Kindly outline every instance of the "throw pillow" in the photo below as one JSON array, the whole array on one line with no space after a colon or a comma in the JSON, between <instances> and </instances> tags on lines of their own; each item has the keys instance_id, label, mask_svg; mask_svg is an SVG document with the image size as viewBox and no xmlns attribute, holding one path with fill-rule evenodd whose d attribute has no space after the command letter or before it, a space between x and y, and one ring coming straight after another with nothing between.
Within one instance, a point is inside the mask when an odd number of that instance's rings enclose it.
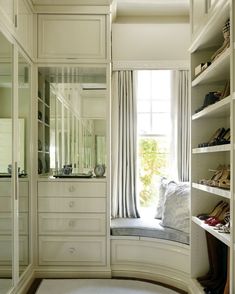
<instances>
[{"instance_id":1,"label":"throw pillow","mask_svg":"<svg viewBox=\"0 0 235 294\"><path fill-rule=\"evenodd\" d=\"M165 194L169 181L170 180L168 180L164 177L163 177L160 182L159 190L159 194L157 206L155 217L156 219L160 219L162 218L162 214L163 206L165 198Z\"/></svg>"},{"instance_id":2,"label":"throw pillow","mask_svg":"<svg viewBox=\"0 0 235 294\"><path fill-rule=\"evenodd\" d=\"M162 218L161 226L168 227L182 231L189 234L189 205L190 187L188 182L174 183L176 182L170 182L165 193L165 199L163 207Z\"/></svg>"}]
</instances>

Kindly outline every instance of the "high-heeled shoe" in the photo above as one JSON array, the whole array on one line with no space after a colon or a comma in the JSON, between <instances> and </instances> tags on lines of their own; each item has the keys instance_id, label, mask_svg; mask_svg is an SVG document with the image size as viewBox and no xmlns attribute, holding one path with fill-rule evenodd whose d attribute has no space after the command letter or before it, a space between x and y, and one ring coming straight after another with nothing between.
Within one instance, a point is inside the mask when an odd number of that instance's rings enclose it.
<instances>
[{"instance_id":1,"label":"high-heeled shoe","mask_svg":"<svg viewBox=\"0 0 235 294\"><path fill-rule=\"evenodd\" d=\"M224 168L224 166L223 165L219 165L210 179L203 179L199 180L199 184L208 185L212 185L210 184L214 182L212 181L216 181L220 179L222 175Z\"/></svg>"},{"instance_id":2,"label":"high-heeled shoe","mask_svg":"<svg viewBox=\"0 0 235 294\"><path fill-rule=\"evenodd\" d=\"M211 146L209 145L211 144L215 141L222 136L225 131L225 129L223 128L218 128L213 134L208 141L209 142L199 143L198 146L199 148Z\"/></svg>"},{"instance_id":3,"label":"high-heeled shoe","mask_svg":"<svg viewBox=\"0 0 235 294\"><path fill-rule=\"evenodd\" d=\"M216 180L213 181L211 185L215 187L226 189L230 189L230 166L226 167L226 165L223 169L223 172L220 178Z\"/></svg>"},{"instance_id":4,"label":"high-heeled shoe","mask_svg":"<svg viewBox=\"0 0 235 294\"><path fill-rule=\"evenodd\" d=\"M196 216L201 220L205 220L211 217L213 217L219 214L221 210L224 206L227 203L223 201L221 201L217 203L215 207L210 211L212 212L207 213L203 213Z\"/></svg>"},{"instance_id":5,"label":"high-heeled shoe","mask_svg":"<svg viewBox=\"0 0 235 294\"><path fill-rule=\"evenodd\" d=\"M230 144L230 128L228 128L224 133L222 137L218 140L217 145Z\"/></svg>"},{"instance_id":6,"label":"high-heeled shoe","mask_svg":"<svg viewBox=\"0 0 235 294\"><path fill-rule=\"evenodd\" d=\"M210 226L215 226L219 223L223 223L224 221L225 216L227 212L228 212L230 208L229 209L229 205L225 206L224 206L220 214L214 217L212 217L207 220L205 220L205 223L209 225Z\"/></svg>"}]
</instances>

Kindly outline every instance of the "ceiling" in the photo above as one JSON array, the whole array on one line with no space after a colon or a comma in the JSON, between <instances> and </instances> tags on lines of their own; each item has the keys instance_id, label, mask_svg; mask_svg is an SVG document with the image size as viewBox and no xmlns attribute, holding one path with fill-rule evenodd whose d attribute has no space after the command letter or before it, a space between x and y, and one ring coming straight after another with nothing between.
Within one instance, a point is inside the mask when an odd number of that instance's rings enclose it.
<instances>
[{"instance_id":1,"label":"ceiling","mask_svg":"<svg viewBox=\"0 0 235 294\"><path fill-rule=\"evenodd\" d=\"M54 6L61 5L85 5L89 6L92 5L105 6L109 6L112 2L116 8L116 14L121 17L132 16L189 16L189 0L30 0L35 5L43 5L45 6L50 5Z\"/></svg>"},{"instance_id":2,"label":"ceiling","mask_svg":"<svg viewBox=\"0 0 235 294\"><path fill-rule=\"evenodd\" d=\"M117 0L117 16L189 16L189 0Z\"/></svg>"}]
</instances>

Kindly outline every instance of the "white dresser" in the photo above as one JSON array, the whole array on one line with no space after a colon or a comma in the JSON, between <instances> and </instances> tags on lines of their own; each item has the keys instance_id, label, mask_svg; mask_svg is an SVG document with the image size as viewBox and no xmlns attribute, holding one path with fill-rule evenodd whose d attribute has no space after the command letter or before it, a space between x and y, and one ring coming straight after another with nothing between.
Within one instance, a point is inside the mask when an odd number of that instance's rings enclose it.
<instances>
[{"instance_id":1,"label":"white dresser","mask_svg":"<svg viewBox=\"0 0 235 294\"><path fill-rule=\"evenodd\" d=\"M39 243L39 266L54 266L58 265L71 266L85 266L87 267L106 266L107 262L106 235L107 235L106 222L106 210L107 203L106 180L87 179L87 180L62 180L38 180L38 221Z\"/></svg>"}]
</instances>

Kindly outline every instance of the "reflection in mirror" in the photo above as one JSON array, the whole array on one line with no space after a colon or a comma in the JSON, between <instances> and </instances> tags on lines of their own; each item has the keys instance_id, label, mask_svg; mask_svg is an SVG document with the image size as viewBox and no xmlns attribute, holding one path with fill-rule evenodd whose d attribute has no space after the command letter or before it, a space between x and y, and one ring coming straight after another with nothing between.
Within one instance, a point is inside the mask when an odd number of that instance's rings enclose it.
<instances>
[{"instance_id":1,"label":"reflection in mirror","mask_svg":"<svg viewBox=\"0 0 235 294\"><path fill-rule=\"evenodd\" d=\"M40 96L38 100L38 108L42 110L41 120L39 123L39 139L44 145L43 141L48 140L50 146L49 150L50 162L50 173L56 175L69 175L88 174L89 171L93 171L96 164L99 163L106 164L106 68L102 67L55 67L45 68L39 68L39 87L38 92ZM50 97L48 104L50 109L49 116L49 126L50 131L48 136L44 130L45 126L43 108L39 105L44 104L44 95ZM42 166L44 166L43 159L47 154L43 154L43 148L39 154L39 158L42 162ZM45 91L46 83L49 90Z\"/></svg>"},{"instance_id":2,"label":"reflection in mirror","mask_svg":"<svg viewBox=\"0 0 235 294\"><path fill-rule=\"evenodd\" d=\"M13 101L12 94L12 83L13 79L12 70L12 59L13 55L12 46L0 32L0 111L0 176L1 174L0 183L0 293L7 293L12 286L12 276L13 254L12 256L13 248L13 220L12 201L13 197L11 188L12 184L11 170L12 162L12 118L12 105Z\"/></svg>"},{"instance_id":3,"label":"reflection in mirror","mask_svg":"<svg viewBox=\"0 0 235 294\"><path fill-rule=\"evenodd\" d=\"M20 275L23 273L29 264L29 197L29 183L28 178L29 168L30 140L30 75L30 66L22 55L18 53L18 116L19 114L18 120L21 126L23 125L22 129L20 128L18 136L19 151L18 158L20 159L18 163L18 167L20 168L19 179L19 271Z\"/></svg>"}]
</instances>

